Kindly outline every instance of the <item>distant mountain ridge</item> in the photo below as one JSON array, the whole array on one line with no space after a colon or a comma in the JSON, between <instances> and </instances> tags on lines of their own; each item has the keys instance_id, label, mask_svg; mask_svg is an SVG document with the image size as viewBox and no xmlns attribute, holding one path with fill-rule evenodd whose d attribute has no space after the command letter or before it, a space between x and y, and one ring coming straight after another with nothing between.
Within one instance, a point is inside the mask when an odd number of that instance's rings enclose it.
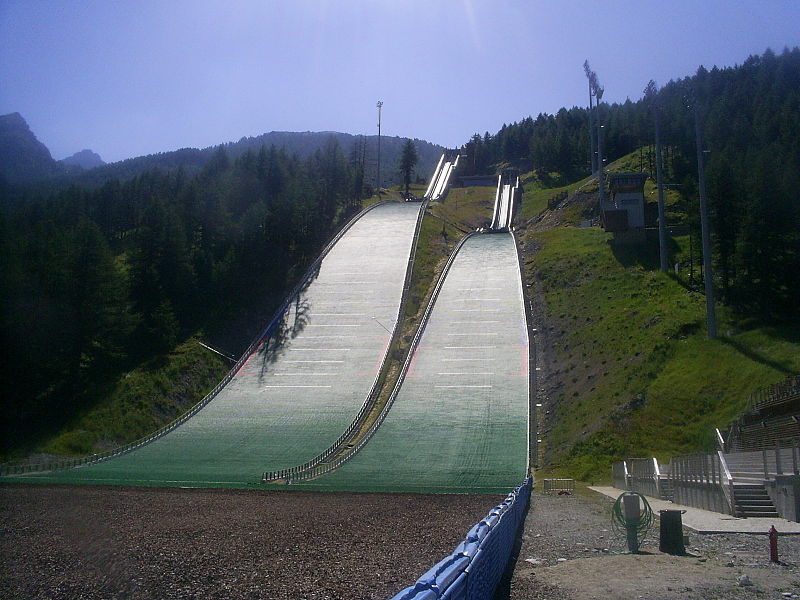
<instances>
[{"instance_id":1,"label":"distant mountain ridge","mask_svg":"<svg viewBox=\"0 0 800 600\"><path fill-rule=\"evenodd\" d=\"M52 157L47 147L37 139L25 120L18 112L0 116L0 178L11 184L17 184L30 182L60 174L61 170L58 164Z\"/></svg>"},{"instance_id":2,"label":"distant mountain ridge","mask_svg":"<svg viewBox=\"0 0 800 600\"><path fill-rule=\"evenodd\" d=\"M377 178L377 136L360 136L337 132L292 132L274 131L253 137L243 137L239 140L201 149L186 148L132 158L112 163L104 163L100 156L90 150L84 150L61 161L55 161L46 146L37 139L20 113L0 116L0 178L11 184L35 184L51 189L76 184L94 188L111 179L125 180L152 169L167 170L182 168L190 174L198 171L209 162L218 148L223 147L231 158L235 159L249 151L257 152L263 146L283 149L289 154L305 159L324 147L332 137L337 141L344 155L349 158L360 137L367 144L365 149L367 181L374 184ZM408 138L381 136L381 181L384 186L398 184L401 180L397 166L403 143ZM419 158L415 171L418 177L429 177L444 147L414 138Z\"/></svg>"},{"instance_id":3,"label":"distant mountain ridge","mask_svg":"<svg viewBox=\"0 0 800 600\"><path fill-rule=\"evenodd\" d=\"M98 154L89 149L85 149L59 161L62 163L71 166L76 166L86 170L92 169L107 164Z\"/></svg>"},{"instance_id":4,"label":"distant mountain ridge","mask_svg":"<svg viewBox=\"0 0 800 600\"><path fill-rule=\"evenodd\" d=\"M336 140L345 156L349 157L358 139L363 137L366 143L367 180L372 183L376 180L377 162L377 136L362 136L338 132L293 132L273 131L257 136L243 137L239 140L201 149L188 148L142 156L104 165L78 176L77 182L90 186L99 185L110 178L127 179L140 173L154 169L170 170L182 167L190 174L199 170L211 159L218 148L223 147L231 159L235 159L249 151L257 152L262 146L283 149L290 155L295 155L304 160L318 150L322 150L331 138ZM399 184L400 178L397 165L405 138L381 136L381 181L384 186ZM445 147L414 138L419 158L415 173L424 178L429 177Z\"/></svg>"}]
</instances>

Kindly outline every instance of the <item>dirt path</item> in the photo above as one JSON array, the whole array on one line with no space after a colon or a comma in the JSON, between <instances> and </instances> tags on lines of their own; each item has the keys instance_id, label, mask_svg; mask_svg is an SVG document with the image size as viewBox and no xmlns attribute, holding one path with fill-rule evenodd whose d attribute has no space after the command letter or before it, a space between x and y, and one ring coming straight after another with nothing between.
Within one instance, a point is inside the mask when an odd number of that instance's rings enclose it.
<instances>
[{"instance_id":1,"label":"dirt path","mask_svg":"<svg viewBox=\"0 0 800 600\"><path fill-rule=\"evenodd\" d=\"M686 532L689 536L688 556L671 556L658 552L658 523L641 547L645 554L635 555L626 554L625 542L611 527L610 500L599 495L549 496L534 494L528 517L509 597L515 600L549 599L570 600L601 600L646 598L650 600L691 600L771 598L800 598L800 535L779 537L779 550L783 565L770 564L767 537L762 535L734 534L703 535ZM752 585L739 586L739 577L747 575Z\"/></svg>"}]
</instances>

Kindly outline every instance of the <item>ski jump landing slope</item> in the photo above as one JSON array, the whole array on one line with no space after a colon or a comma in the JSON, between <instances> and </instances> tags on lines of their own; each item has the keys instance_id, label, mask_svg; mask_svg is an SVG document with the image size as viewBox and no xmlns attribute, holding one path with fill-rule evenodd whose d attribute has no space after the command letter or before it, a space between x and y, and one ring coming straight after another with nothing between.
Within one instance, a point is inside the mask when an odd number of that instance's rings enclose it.
<instances>
[{"instance_id":1,"label":"ski jump landing slope","mask_svg":"<svg viewBox=\"0 0 800 600\"><path fill-rule=\"evenodd\" d=\"M505 493L524 479L528 468L529 353L524 301L517 251L511 233L473 235L462 245L446 276L398 394L382 425L363 449L342 466L321 478L290 486L301 489L443 493Z\"/></svg>"},{"instance_id":2,"label":"ski jump landing slope","mask_svg":"<svg viewBox=\"0 0 800 600\"><path fill-rule=\"evenodd\" d=\"M246 487L259 484L265 466L288 467L305 462L327 448L344 431L357 414L369 392L380 367L397 317L405 275L421 205L417 203L389 203L377 207L364 214L338 241L320 263L318 273L285 312L278 332L263 342L216 397L190 419L162 437L128 453L101 462L64 471L15 477L16 481L73 482L105 484Z\"/></svg>"}]
</instances>

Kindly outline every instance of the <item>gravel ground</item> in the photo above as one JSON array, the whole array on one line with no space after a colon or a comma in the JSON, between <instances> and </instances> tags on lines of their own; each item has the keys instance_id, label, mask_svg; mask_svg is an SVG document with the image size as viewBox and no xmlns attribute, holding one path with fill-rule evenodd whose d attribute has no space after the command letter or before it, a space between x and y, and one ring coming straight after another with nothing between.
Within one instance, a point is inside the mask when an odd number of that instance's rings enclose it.
<instances>
[{"instance_id":1,"label":"gravel ground","mask_svg":"<svg viewBox=\"0 0 800 600\"><path fill-rule=\"evenodd\" d=\"M412 583L432 565L452 551L471 527L503 498L497 496L358 494L74 486L45 487L0 485L0 598L5 599L284 599L386 599Z\"/></svg>"},{"instance_id":2,"label":"gravel ground","mask_svg":"<svg viewBox=\"0 0 800 600\"><path fill-rule=\"evenodd\" d=\"M765 535L739 534L699 534L684 530L689 537L688 556L669 556L658 551L658 522L643 543L640 556L627 554L626 541L611 528L611 499L590 492L568 496L550 496L534 493L508 598L516 600L570 600L646 598L652 600L693 600L769 598L800 598L800 535L779 536L779 557L784 563L780 565L770 565L768 539ZM745 574L753 585L740 586L738 579Z\"/></svg>"},{"instance_id":3,"label":"gravel ground","mask_svg":"<svg viewBox=\"0 0 800 600\"><path fill-rule=\"evenodd\" d=\"M492 496L361 494L73 486L44 487L0 485L0 598L7 599L342 599L387 599L413 581L454 548L468 530L503 498ZM533 495L512 580L495 600L568 600L613 599L688 600L800 598L800 535L779 538L780 565L770 565L767 536L739 534L690 535L689 556L675 557L659 553L657 523L638 555L625 554L625 542L611 528L610 499L589 492L568 496ZM738 578L746 574L754 585L738 586Z\"/></svg>"}]
</instances>

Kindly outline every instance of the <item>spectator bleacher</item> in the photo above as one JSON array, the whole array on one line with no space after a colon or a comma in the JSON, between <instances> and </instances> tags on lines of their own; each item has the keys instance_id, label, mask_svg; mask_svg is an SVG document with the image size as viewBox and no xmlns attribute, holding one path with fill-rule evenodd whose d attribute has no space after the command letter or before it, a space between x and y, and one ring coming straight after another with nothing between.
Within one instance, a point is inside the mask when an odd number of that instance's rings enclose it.
<instances>
[{"instance_id":1,"label":"spectator bleacher","mask_svg":"<svg viewBox=\"0 0 800 600\"><path fill-rule=\"evenodd\" d=\"M795 446L800 438L800 377L794 376L781 383L755 393L750 398L750 408L730 426L725 442L726 452L737 452L770 449L777 447L789 448Z\"/></svg>"}]
</instances>

